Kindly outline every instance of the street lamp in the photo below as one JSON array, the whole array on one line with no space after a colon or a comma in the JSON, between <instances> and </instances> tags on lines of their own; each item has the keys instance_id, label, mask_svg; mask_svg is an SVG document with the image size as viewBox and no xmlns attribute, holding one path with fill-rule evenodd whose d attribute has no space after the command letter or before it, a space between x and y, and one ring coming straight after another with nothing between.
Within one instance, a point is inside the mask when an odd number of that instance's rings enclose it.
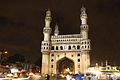
<instances>
[{"instance_id":1,"label":"street lamp","mask_svg":"<svg viewBox=\"0 0 120 80\"><path fill-rule=\"evenodd\" d=\"M2 57L3 55L9 53L6 51L4 52L0 52L0 65L1 65L3 58Z\"/></svg>"}]
</instances>

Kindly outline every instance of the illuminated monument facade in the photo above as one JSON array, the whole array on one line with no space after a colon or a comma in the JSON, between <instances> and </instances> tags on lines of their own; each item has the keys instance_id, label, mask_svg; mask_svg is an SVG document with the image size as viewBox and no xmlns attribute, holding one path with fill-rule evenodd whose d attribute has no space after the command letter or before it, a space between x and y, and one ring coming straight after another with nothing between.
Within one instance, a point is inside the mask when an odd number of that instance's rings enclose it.
<instances>
[{"instance_id":1,"label":"illuminated monument facade","mask_svg":"<svg viewBox=\"0 0 120 80\"><path fill-rule=\"evenodd\" d=\"M58 25L55 26L54 35L51 35L51 32L52 30L50 26L51 20L52 20L51 16L51 12L49 9L46 13L45 22L45 26L43 30L44 38L44 39L41 44L42 60L42 74L55 74L57 73L62 74L66 74L67 72L72 73L77 73L81 72L82 73L86 73L90 64L90 54L89 56L90 48L90 39L88 39L88 34L89 26L87 24L87 17L86 10L83 6L81 9L81 13L80 18L81 22L80 29L80 33L76 34L72 34L62 35L59 34L59 30Z\"/></svg>"}]
</instances>

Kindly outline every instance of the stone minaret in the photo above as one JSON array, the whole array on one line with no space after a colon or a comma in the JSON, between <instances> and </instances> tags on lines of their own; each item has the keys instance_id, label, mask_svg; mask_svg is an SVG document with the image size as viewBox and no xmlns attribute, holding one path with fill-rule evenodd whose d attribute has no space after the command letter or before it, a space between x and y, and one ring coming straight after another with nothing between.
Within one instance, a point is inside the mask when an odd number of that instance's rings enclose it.
<instances>
[{"instance_id":1,"label":"stone minaret","mask_svg":"<svg viewBox=\"0 0 120 80\"><path fill-rule=\"evenodd\" d=\"M42 74L49 74L49 61L50 47L50 42L51 44L50 40L51 36L51 31L50 24L52 19L51 16L51 12L49 9L46 13L45 22L45 26L43 30L44 37L44 41L43 39L41 46L42 58Z\"/></svg>"},{"instance_id":2,"label":"stone minaret","mask_svg":"<svg viewBox=\"0 0 120 80\"><path fill-rule=\"evenodd\" d=\"M58 25L56 24L54 32L54 35L57 36L59 35L59 32Z\"/></svg>"},{"instance_id":3,"label":"stone minaret","mask_svg":"<svg viewBox=\"0 0 120 80\"><path fill-rule=\"evenodd\" d=\"M87 24L87 17L88 19L86 12L86 10L83 6L81 9L81 13L80 17L81 21L81 27L80 25L81 31L81 35L83 39L88 39L88 32L89 28Z\"/></svg>"},{"instance_id":4,"label":"stone minaret","mask_svg":"<svg viewBox=\"0 0 120 80\"><path fill-rule=\"evenodd\" d=\"M87 17L88 19L86 12L86 10L83 6L81 9L81 13L80 17L81 21L81 27L80 25L81 30L80 35L81 33L81 71L82 73L86 73L88 68L90 65L90 57L89 53L90 49L90 40L88 38L88 32L89 28L87 24Z\"/></svg>"}]
</instances>

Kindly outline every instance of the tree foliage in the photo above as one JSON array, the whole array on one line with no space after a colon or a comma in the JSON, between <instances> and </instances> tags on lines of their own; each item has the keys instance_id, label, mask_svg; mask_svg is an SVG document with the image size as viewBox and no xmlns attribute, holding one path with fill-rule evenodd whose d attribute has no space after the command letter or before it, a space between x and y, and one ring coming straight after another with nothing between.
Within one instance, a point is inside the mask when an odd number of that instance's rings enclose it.
<instances>
[{"instance_id":1,"label":"tree foliage","mask_svg":"<svg viewBox=\"0 0 120 80\"><path fill-rule=\"evenodd\" d=\"M41 57L35 61L35 65L39 66L40 68L42 61Z\"/></svg>"},{"instance_id":2,"label":"tree foliage","mask_svg":"<svg viewBox=\"0 0 120 80\"><path fill-rule=\"evenodd\" d=\"M22 55L18 53L17 53L12 56L8 57L8 60L6 60L10 63L23 62L25 62L25 57Z\"/></svg>"}]
</instances>

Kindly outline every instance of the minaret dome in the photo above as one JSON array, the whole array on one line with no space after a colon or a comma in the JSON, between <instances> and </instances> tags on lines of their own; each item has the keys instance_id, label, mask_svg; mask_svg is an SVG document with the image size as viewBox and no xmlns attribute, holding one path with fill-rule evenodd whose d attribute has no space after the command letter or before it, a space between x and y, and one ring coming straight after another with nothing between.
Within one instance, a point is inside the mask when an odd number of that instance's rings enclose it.
<instances>
[{"instance_id":1,"label":"minaret dome","mask_svg":"<svg viewBox=\"0 0 120 80\"><path fill-rule=\"evenodd\" d=\"M57 36L59 35L59 32L58 25L56 24L54 32L54 35Z\"/></svg>"}]
</instances>

